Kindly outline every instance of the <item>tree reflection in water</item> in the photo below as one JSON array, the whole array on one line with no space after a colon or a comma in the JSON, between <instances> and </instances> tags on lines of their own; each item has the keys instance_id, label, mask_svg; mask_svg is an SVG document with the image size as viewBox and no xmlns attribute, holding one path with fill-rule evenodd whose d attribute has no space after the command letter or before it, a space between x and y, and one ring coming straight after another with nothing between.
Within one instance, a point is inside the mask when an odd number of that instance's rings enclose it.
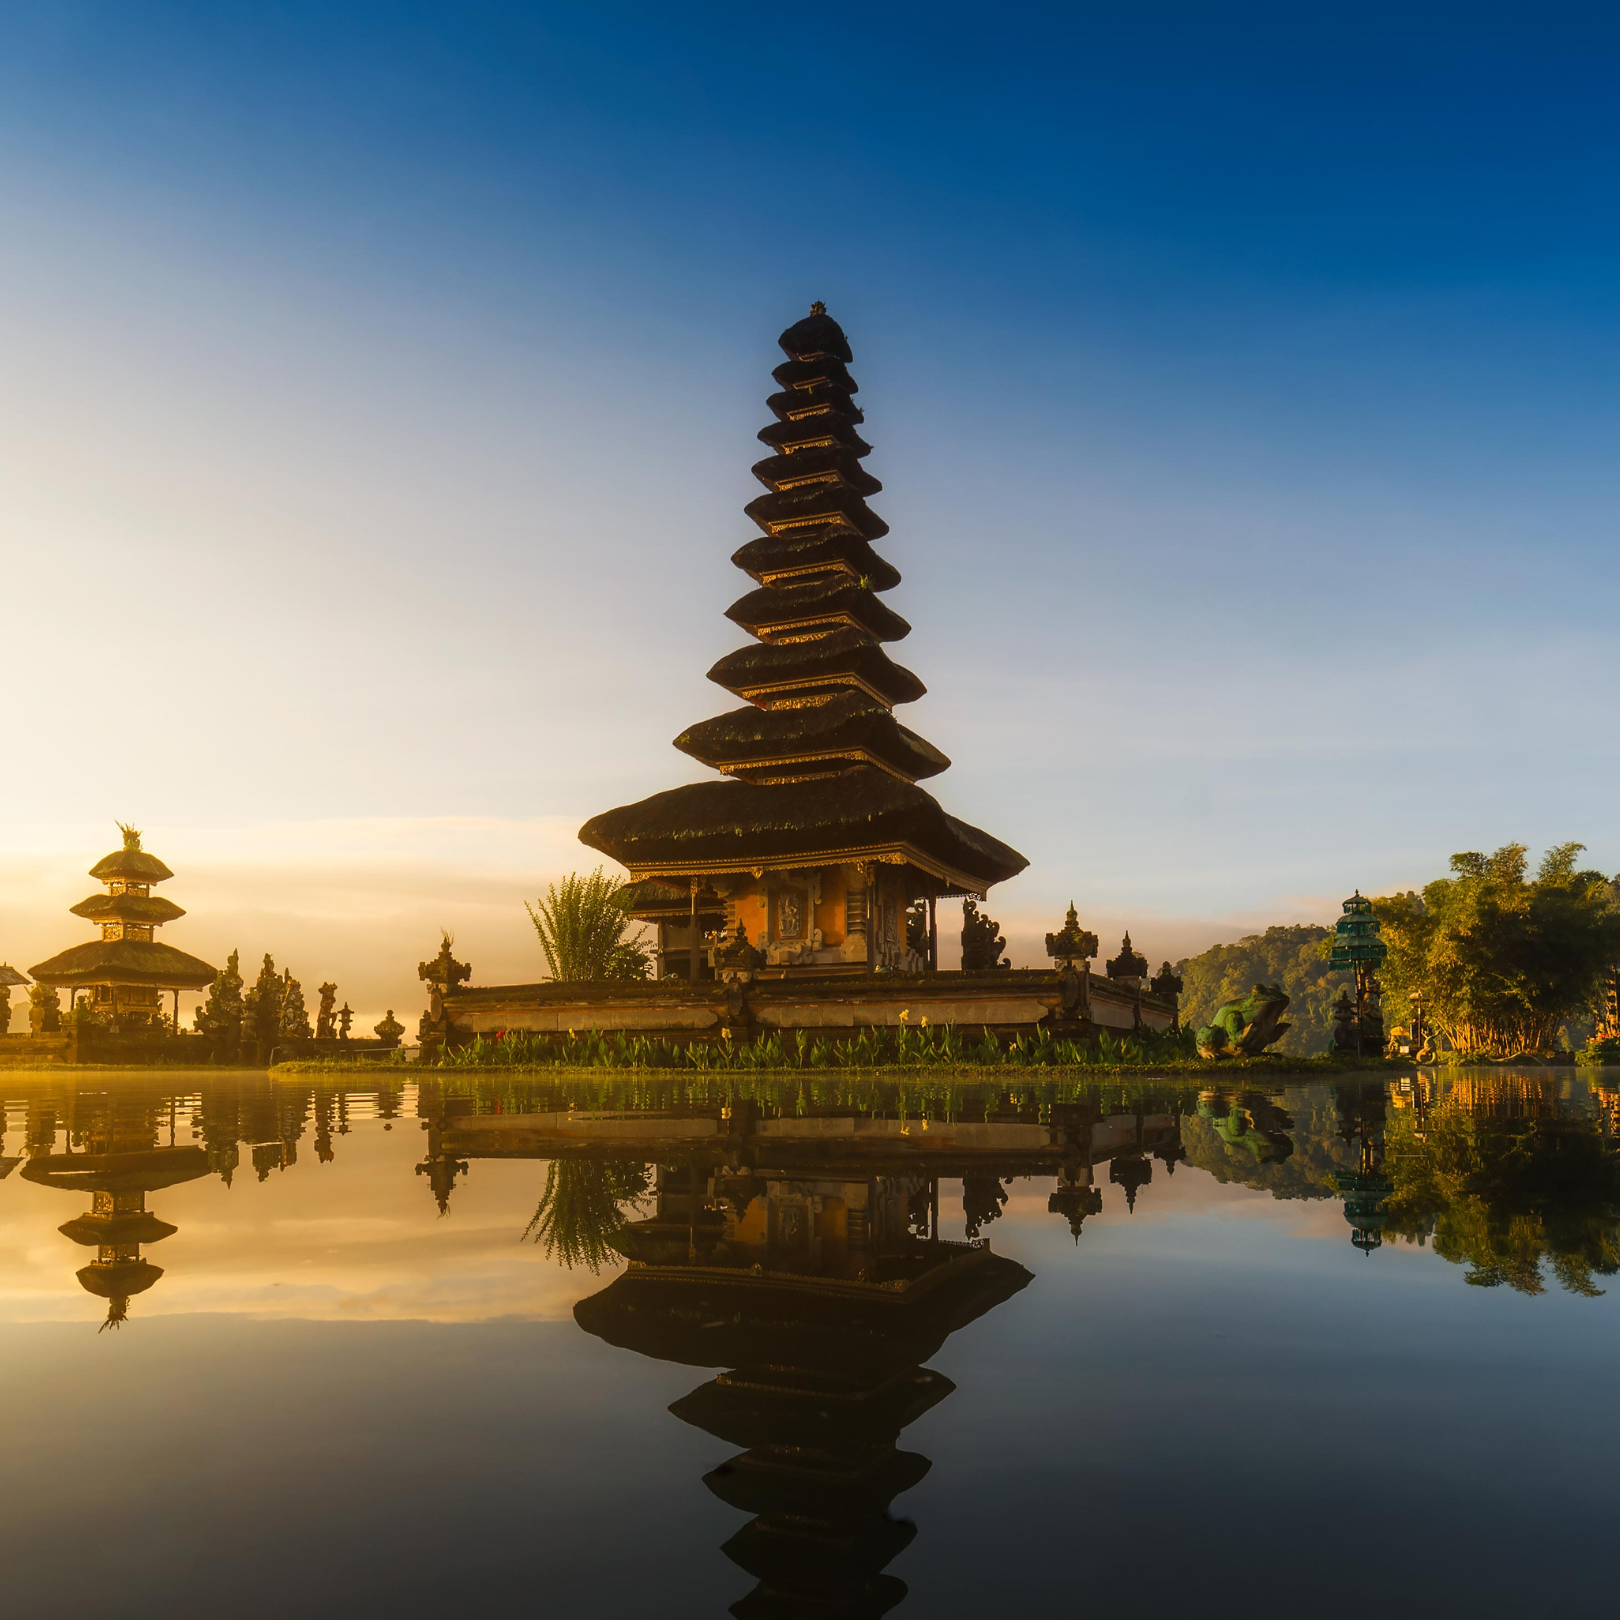
<instances>
[{"instance_id":1,"label":"tree reflection in water","mask_svg":"<svg viewBox=\"0 0 1620 1620\"><path fill-rule=\"evenodd\" d=\"M1393 1186L1384 1209L1388 1232L1412 1242L1431 1243L1442 1259L1468 1267L1466 1281L1478 1287L1506 1286L1531 1296L1544 1292L1548 1273L1568 1292L1591 1296L1604 1292L1593 1279L1620 1272L1620 1160L1608 1110L1567 1082L1520 1076L1495 1076L1440 1085L1420 1081L1407 1106L1396 1106L1388 1123L1384 1166Z\"/></svg>"},{"instance_id":2,"label":"tree reflection in water","mask_svg":"<svg viewBox=\"0 0 1620 1620\"><path fill-rule=\"evenodd\" d=\"M649 1166L616 1160L572 1158L550 1160L545 1188L524 1236L542 1245L545 1253L570 1269L581 1266L596 1275L604 1265L619 1260L612 1241L626 1223L625 1204L634 1209L650 1190Z\"/></svg>"}]
</instances>

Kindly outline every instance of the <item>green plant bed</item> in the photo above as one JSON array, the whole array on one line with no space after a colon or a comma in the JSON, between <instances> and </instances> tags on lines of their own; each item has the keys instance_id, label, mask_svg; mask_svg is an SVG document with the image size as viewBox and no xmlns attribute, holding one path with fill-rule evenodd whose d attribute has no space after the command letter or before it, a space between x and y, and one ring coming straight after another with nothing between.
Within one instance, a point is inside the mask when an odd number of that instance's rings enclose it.
<instances>
[{"instance_id":1,"label":"green plant bed","mask_svg":"<svg viewBox=\"0 0 1620 1620\"><path fill-rule=\"evenodd\" d=\"M1010 1071L1088 1080L1115 1075L1197 1077L1203 1084L1218 1083L1225 1074L1266 1075L1282 1080L1358 1071L1409 1070L1411 1064L1373 1057L1310 1057L1276 1056L1217 1061L1196 1059L1138 1063L1051 1063L1007 1061L993 1064L879 1063L868 1065L767 1064L746 1062L695 1064L683 1067L635 1062L451 1062L380 1063L338 1059L293 1060L273 1066L272 1075L354 1075L406 1067L415 1075L441 1081L458 1074L507 1073L526 1076L589 1076L608 1071L659 1079L698 1074L824 1075L847 1074L896 1079L914 1079L937 1075L950 1078L1005 1077Z\"/></svg>"}]
</instances>

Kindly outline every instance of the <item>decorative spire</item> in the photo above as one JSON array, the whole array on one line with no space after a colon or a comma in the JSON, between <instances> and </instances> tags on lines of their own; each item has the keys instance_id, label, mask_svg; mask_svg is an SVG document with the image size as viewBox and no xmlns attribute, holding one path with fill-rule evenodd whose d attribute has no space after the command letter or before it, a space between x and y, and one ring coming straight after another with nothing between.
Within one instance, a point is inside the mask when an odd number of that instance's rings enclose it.
<instances>
[{"instance_id":1,"label":"decorative spire","mask_svg":"<svg viewBox=\"0 0 1620 1620\"><path fill-rule=\"evenodd\" d=\"M1148 988L1152 994L1168 999L1177 996L1182 992L1184 985L1182 977L1174 972L1170 963L1165 960L1160 970L1149 982Z\"/></svg>"},{"instance_id":2,"label":"decorative spire","mask_svg":"<svg viewBox=\"0 0 1620 1620\"><path fill-rule=\"evenodd\" d=\"M1109 979L1132 980L1138 981L1148 974L1148 964L1146 958L1133 949L1128 930L1124 936L1120 955L1106 963L1106 972Z\"/></svg>"},{"instance_id":3,"label":"decorative spire","mask_svg":"<svg viewBox=\"0 0 1620 1620\"><path fill-rule=\"evenodd\" d=\"M866 503L882 486L860 464L870 450L856 430L865 418L852 399L858 387L846 368L852 353L842 330L820 301L778 340L788 359L772 373L780 389L768 402L776 420L758 436L774 453L752 469L767 491L744 509L764 535L739 549L732 561L758 583L726 612L761 645L724 658L710 677L748 701L745 707L692 726L675 739L676 747L727 775L762 784L828 777L858 765L872 765L910 784L944 771L951 761L894 719L892 707L922 694L922 684L888 659L880 644L905 637L911 626L879 598L900 582L899 572L872 548L888 526Z\"/></svg>"},{"instance_id":4,"label":"decorative spire","mask_svg":"<svg viewBox=\"0 0 1620 1620\"><path fill-rule=\"evenodd\" d=\"M1048 933L1045 938L1047 956L1071 966L1076 958L1087 959L1095 957L1100 946L1096 934L1080 927L1075 906L1071 899L1063 928L1056 933Z\"/></svg>"},{"instance_id":5,"label":"decorative spire","mask_svg":"<svg viewBox=\"0 0 1620 1620\"><path fill-rule=\"evenodd\" d=\"M122 836L124 850L130 852L141 852L141 832L131 825L120 822L115 822Z\"/></svg>"}]
</instances>

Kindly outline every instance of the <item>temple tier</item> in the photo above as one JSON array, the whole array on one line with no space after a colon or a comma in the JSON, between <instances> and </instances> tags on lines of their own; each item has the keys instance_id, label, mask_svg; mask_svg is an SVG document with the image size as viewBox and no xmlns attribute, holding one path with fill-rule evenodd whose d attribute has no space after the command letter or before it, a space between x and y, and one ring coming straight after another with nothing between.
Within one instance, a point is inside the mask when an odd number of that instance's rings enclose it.
<instances>
[{"instance_id":1,"label":"temple tier","mask_svg":"<svg viewBox=\"0 0 1620 1620\"><path fill-rule=\"evenodd\" d=\"M740 928L771 969L784 973L915 971L939 965L909 945L904 914L918 899L983 894L1028 864L1014 849L950 816L916 782L948 769L948 758L894 718L893 708L924 695L923 682L890 659L882 644L903 639L911 626L880 599L902 577L872 546L889 531L866 501L882 487L860 464L868 453L845 334L820 303L778 339L787 359L773 374L780 390L767 401L776 419L758 435L772 453L752 468L767 492L745 508L763 535L736 550L732 562L758 584L726 611L756 641L723 657L708 674L747 706L688 727L674 746L734 780L689 785L598 815L581 828L581 840L623 864L632 873L631 915L658 924L661 971L696 978L714 973L717 923L734 943Z\"/></svg>"},{"instance_id":2,"label":"temple tier","mask_svg":"<svg viewBox=\"0 0 1620 1620\"><path fill-rule=\"evenodd\" d=\"M29 970L33 979L49 986L68 989L75 999L81 989L114 1029L125 1023L150 1024L161 1015L161 993L174 993L178 1028L178 991L211 985L217 970L194 956L154 940L155 928L185 915L183 908L149 890L174 875L161 860L142 850L140 831L122 825L123 847L97 862L88 874L106 884L107 893L91 896L71 908L71 913L99 925L100 938L68 949Z\"/></svg>"}]
</instances>

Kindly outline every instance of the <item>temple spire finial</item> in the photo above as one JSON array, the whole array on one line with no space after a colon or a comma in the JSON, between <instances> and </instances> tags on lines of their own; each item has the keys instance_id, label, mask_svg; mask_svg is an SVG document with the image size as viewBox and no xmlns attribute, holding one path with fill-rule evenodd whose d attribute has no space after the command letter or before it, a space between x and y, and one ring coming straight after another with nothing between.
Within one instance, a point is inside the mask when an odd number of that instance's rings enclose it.
<instances>
[{"instance_id":1,"label":"temple spire finial","mask_svg":"<svg viewBox=\"0 0 1620 1620\"><path fill-rule=\"evenodd\" d=\"M816 316L822 316L826 315L827 311L825 303L821 300L817 300L812 303L810 311L811 315Z\"/></svg>"},{"instance_id":2,"label":"temple spire finial","mask_svg":"<svg viewBox=\"0 0 1620 1620\"><path fill-rule=\"evenodd\" d=\"M132 825L119 822L115 822L122 836L123 842L123 849L127 851L141 851L141 832Z\"/></svg>"}]
</instances>

